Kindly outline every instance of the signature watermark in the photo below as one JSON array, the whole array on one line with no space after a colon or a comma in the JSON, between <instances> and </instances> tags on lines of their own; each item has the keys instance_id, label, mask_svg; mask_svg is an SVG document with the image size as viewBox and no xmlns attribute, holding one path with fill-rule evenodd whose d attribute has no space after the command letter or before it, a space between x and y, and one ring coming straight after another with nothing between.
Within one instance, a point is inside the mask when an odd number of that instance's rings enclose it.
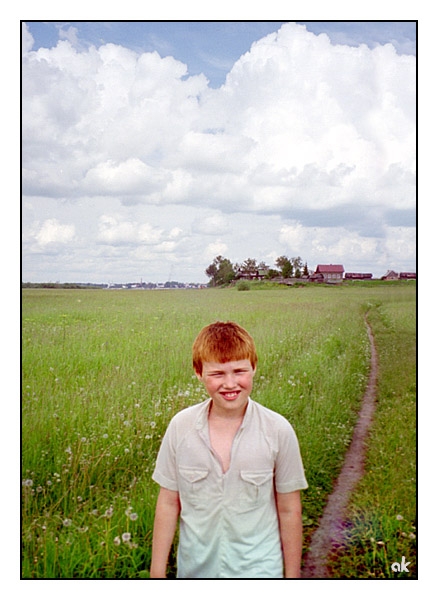
<instances>
[{"instance_id":1,"label":"signature watermark","mask_svg":"<svg viewBox=\"0 0 438 600\"><path fill-rule=\"evenodd\" d=\"M391 570L394 572L404 572L408 573L409 572L408 568L407 568L410 563L411 562L406 562L406 560L404 556L402 556L402 558L401 563L395 562L391 565Z\"/></svg>"}]
</instances>

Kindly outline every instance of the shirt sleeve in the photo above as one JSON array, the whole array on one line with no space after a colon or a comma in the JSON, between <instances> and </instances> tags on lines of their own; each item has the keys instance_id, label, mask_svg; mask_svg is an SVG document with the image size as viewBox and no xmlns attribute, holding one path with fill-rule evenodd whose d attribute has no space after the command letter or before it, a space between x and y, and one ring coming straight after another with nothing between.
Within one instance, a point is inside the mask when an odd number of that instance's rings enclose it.
<instances>
[{"instance_id":1,"label":"shirt sleeve","mask_svg":"<svg viewBox=\"0 0 438 600\"><path fill-rule=\"evenodd\" d=\"M172 420L169 425L167 430L163 438L160 449L158 453L155 469L152 476L152 479L161 486L172 491L178 491L176 464L175 455L175 422Z\"/></svg>"},{"instance_id":2,"label":"shirt sleeve","mask_svg":"<svg viewBox=\"0 0 438 600\"><path fill-rule=\"evenodd\" d=\"M275 465L275 485L277 493L287 493L307 488L308 484L306 480L305 474L300 452L298 440L294 430L287 421L279 430L278 441L278 450L277 459Z\"/></svg>"}]
</instances>

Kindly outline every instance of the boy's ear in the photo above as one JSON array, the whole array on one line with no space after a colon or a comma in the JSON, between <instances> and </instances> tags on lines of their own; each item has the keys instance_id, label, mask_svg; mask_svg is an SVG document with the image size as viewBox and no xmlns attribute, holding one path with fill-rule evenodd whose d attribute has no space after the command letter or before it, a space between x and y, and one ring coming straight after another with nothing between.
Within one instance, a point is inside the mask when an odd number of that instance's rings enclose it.
<instances>
[{"instance_id":1,"label":"boy's ear","mask_svg":"<svg viewBox=\"0 0 438 600\"><path fill-rule=\"evenodd\" d=\"M196 376L201 383L202 381L202 375L200 374L196 371L195 372Z\"/></svg>"}]
</instances>

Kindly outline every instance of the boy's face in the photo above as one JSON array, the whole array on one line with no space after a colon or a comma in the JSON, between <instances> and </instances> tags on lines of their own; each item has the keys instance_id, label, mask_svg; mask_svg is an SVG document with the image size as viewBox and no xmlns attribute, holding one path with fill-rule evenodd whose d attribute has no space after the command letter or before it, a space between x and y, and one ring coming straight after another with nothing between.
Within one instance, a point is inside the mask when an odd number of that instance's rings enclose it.
<instances>
[{"instance_id":1,"label":"boy's face","mask_svg":"<svg viewBox=\"0 0 438 600\"><path fill-rule=\"evenodd\" d=\"M225 363L211 362L203 362L203 370L202 375L197 374L198 379L204 384L208 393L212 399L216 408L229 411L236 411L245 407L252 389L253 377L255 373L255 369L253 369L249 360L245 360L233 361Z\"/></svg>"}]
</instances>

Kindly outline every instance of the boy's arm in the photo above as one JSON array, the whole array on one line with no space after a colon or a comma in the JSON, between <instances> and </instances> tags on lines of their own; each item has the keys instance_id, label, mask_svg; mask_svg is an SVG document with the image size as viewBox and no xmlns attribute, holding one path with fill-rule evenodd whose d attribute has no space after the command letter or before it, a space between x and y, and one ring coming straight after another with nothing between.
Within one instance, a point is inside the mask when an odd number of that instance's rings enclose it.
<instances>
[{"instance_id":1,"label":"boy's arm","mask_svg":"<svg viewBox=\"0 0 438 600\"><path fill-rule=\"evenodd\" d=\"M152 544L152 558L150 570L150 578L165 578L168 559L175 532L180 511L180 506L179 493L165 488L161 487L157 501L154 523L153 539Z\"/></svg>"},{"instance_id":2,"label":"boy's arm","mask_svg":"<svg viewBox=\"0 0 438 600\"><path fill-rule=\"evenodd\" d=\"M302 547L302 518L301 511L300 490L289 493L277 493L276 498L281 540L283 553L285 572L285 578L300 578Z\"/></svg>"}]
</instances>

